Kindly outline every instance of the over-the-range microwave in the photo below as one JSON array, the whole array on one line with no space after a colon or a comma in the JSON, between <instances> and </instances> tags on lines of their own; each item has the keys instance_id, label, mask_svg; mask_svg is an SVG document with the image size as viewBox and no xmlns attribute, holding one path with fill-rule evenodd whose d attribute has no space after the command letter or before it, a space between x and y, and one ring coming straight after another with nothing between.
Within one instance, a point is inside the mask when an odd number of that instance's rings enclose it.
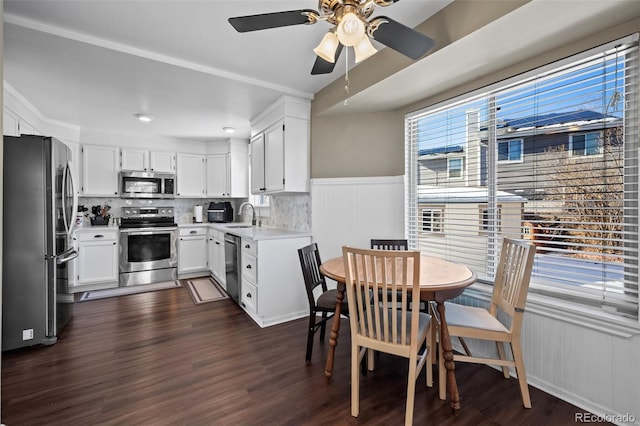
<instances>
[{"instance_id":1,"label":"over-the-range microwave","mask_svg":"<svg viewBox=\"0 0 640 426\"><path fill-rule=\"evenodd\" d=\"M175 184L176 180L175 174L169 173L151 172L123 171L119 175L119 186L121 198L156 198L161 199L174 198L176 188Z\"/></svg>"}]
</instances>

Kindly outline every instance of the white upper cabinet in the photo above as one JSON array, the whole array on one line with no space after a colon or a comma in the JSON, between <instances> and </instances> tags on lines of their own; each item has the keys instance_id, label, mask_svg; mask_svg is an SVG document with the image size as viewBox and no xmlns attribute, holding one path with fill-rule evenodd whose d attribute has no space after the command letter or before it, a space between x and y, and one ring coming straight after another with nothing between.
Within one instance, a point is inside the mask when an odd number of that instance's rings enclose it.
<instances>
[{"instance_id":1,"label":"white upper cabinet","mask_svg":"<svg viewBox=\"0 0 640 426\"><path fill-rule=\"evenodd\" d=\"M175 153L169 152L159 152L137 149L123 148L122 152L121 165L122 170L141 171L149 171L175 173L175 162Z\"/></svg>"},{"instance_id":2,"label":"white upper cabinet","mask_svg":"<svg viewBox=\"0 0 640 426\"><path fill-rule=\"evenodd\" d=\"M176 172L176 154L172 152L159 152L151 151L149 155L150 157L150 163L151 171L159 172L174 173Z\"/></svg>"},{"instance_id":3,"label":"white upper cabinet","mask_svg":"<svg viewBox=\"0 0 640 426\"><path fill-rule=\"evenodd\" d=\"M284 96L251 122L252 133L251 146L251 194L264 194L286 192L309 192L309 178L310 102L306 100Z\"/></svg>"},{"instance_id":4,"label":"white upper cabinet","mask_svg":"<svg viewBox=\"0 0 640 426\"><path fill-rule=\"evenodd\" d=\"M202 155L177 153L177 159L176 182L177 190L176 195L180 197L205 197L205 156Z\"/></svg>"},{"instance_id":5,"label":"white upper cabinet","mask_svg":"<svg viewBox=\"0 0 640 426\"><path fill-rule=\"evenodd\" d=\"M113 196L119 194L118 188L119 158L120 149L116 147L85 145L82 148L82 194L85 196Z\"/></svg>"},{"instance_id":6,"label":"white upper cabinet","mask_svg":"<svg viewBox=\"0 0 640 426\"><path fill-rule=\"evenodd\" d=\"M210 150L216 152L207 156L206 163L206 175L207 179L206 192L207 197L230 197L243 198L248 196L248 146L246 141L238 140L229 140L231 141L215 144Z\"/></svg>"}]
</instances>

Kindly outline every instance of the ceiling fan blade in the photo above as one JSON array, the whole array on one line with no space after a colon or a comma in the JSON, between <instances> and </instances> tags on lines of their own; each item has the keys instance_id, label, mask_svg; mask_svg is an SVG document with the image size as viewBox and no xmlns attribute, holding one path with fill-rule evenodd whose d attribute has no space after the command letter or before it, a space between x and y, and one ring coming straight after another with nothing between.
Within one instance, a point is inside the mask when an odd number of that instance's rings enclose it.
<instances>
[{"instance_id":1,"label":"ceiling fan blade","mask_svg":"<svg viewBox=\"0 0 640 426\"><path fill-rule=\"evenodd\" d=\"M318 12L310 9L303 9L301 10L296 10L270 13L228 18L228 22L239 32L246 32L274 28L294 25L315 23L316 19L310 19L309 16L312 15L318 16Z\"/></svg>"},{"instance_id":2,"label":"ceiling fan blade","mask_svg":"<svg viewBox=\"0 0 640 426\"><path fill-rule=\"evenodd\" d=\"M335 54L334 59L334 63L329 62L325 60L318 56L317 56L311 72L312 75L327 74L333 72L336 62L337 62L343 48L343 44L338 44Z\"/></svg>"},{"instance_id":3,"label":"ceiling fan blade","mask_svg":"<svg viewBox=\"0 0 640 426\"><path fill-rule=\"evenodd\" d=\"M435 40L404 25L388 17L382 16L373 20L370 25L374 28L377 27L372 35L374 39L399 52L413 59L416 59L423 55L435 45Z\"/></svg>"}]
</instances>

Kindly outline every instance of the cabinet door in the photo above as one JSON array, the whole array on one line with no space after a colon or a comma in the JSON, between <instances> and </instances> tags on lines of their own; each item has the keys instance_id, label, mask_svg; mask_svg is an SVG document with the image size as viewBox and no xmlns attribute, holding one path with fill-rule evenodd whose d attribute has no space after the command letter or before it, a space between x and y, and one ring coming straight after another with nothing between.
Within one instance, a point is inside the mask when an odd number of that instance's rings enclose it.
<instances>
[{"instance_id":1,"label":"cabinet door","mask_svg":"<svg viewBox=\"0 0 640 426\"><path fill-rule=\"evenodd\" d=\"M264 181L265 163L265 138L263 132L253 138L251 141L251 194L258 194L266 190Z\"/></svg>"},{"instance_id":2,"label":"cabinet door","mask_svg":"<svg viewBox=\"0 0 640 426\"><path fill-rule=\"evenodd\" d=\"M85 145L82 149L82 191L84 196L112 196L118 194L119 148L109 147Z\"/></svg>"},{"instance_id":3,"label":"cabinet door","mask_svg":"<svg viewBox=\"0 0 640 426\"><path fill-rule=\"evenodd\" d=\"M121 167L122 170L140 171L148 171L149 166L148 157L148 151L144 150L124 149L123 148L121 156L122 156Z\"/></svg>"},{"instance_id":4,"label":"cabinet door","mask_svg":"<svg viewBox=\"0 0 640 426\"><path fill-rule=\"evenodd\" d=\"M218 248L216 266L216 273L217 280L222 286L226 291L226 268L225 259L224 232L218 232L215 241L216 245Z\"/></svg>"},{"instance_id":5,"label":"cabinet door","mask_svg":"<svg viewBox=\"0 0 640 426\"><path fill-rule=\"evenodd\" d=\"M264 166L264 182L267 192L280 190L284 189L284 126L282 122L270 128L265 131Z\"/></svg>"},{"instance_id":6,"label":"cabinet door","mask_svg":"<svg viewBox=\"0 0 640 426\"><path fill-rule=\"evenodd\" d=\"M151 171L161 172L174 173L176 169L175 160L175 154L170 152L153 152L153 150L150 154L150 165Z\"/></svg>"},{"instance_id":7,"label":"cabinet door","mask_svg":"<svg viewBox=\"0 0 640 426\"><path fill-rule=\"evenodd\" d=\"M204 179L205 169L205 157L201 155L183 154L177 154L177 195L183 197L201 197L205 196L205 183Z\"/></svg>"},{"instance_id":8,"label":"cabinet door","mask_svg":"<svg viewBox=\"0 0 640 426\"><path fill-rule=\"evenodd\" d=\"M213 235L209 234L207 238L208 254L208 262L209 270L214 277L218 276L217 275L217 270L218 246L216 245L216 241Z\"/></svg>"},{"instance_id":9,"label":"cabinet door","mask_svg":"<svg viewBox=\"0 0 640 426\"><path fill-rule=\"evenodd\" d=\"M79 253L77 260L78 285L92 284L97 283L118 281L118 252L117 243L113 241L99 241L95 242L92 241L88 242L83 242L78 245Z\"/></svg>"},{"instance_id":10,"label":"cabinet door","mask_svg":"<svg viewBox=\"0 0 640 426\"><path fill-rule=\"evenodd\" d=\"M229 164L229 171L227 175L229 179L228 188L230 197L240 198L238 197L247 198L249 194L248 169L248 153L246 145L242 150L236 150L232 149L229 155L228 166Z\"/></svg>"},{"instance_id":11,"label":"cabinet door","mask_svg":"<svg viewBox=\"0 0 640 426\"><path fill-rule=\"evenodd\" d=\"M180 237L179 241L178 264L178 272L183 273L188 272L203 271L207 271L207 243L205 234L200 236L190 237Z\"/></svg>"},{"instance_id":12,"label":"cabinet door","mask_svg":"<svg viewBox=\"0 0 640 426\"><path fill-rule=\"evenodd\" d=\"M225 197L230 196L229 185L229 158L228 154L218 154L207 156L206 166L207 170L206 174L207 176L207 196L212 197Z\"/></svg>"}]
</instances>

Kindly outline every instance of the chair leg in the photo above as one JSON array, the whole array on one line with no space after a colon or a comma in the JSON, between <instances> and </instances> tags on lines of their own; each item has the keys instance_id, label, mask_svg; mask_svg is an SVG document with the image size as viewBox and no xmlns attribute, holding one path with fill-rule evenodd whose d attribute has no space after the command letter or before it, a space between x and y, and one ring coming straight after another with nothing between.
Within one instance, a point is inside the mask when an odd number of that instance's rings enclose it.
<instances>
[{"instance_id":1,"label":"chair leg","mask_svg":"<svg viewBox=\"0 0 640 426\"><path fill-rule=\"evenodd\" d=\"M320 331L320 337L319 339L320 341L324 341L325 334L326 328L326 322L327 314L326 312L322 312L322 321Z\"/></svg>"},{"instance_id":2,"label":"chair leg","mask_svg":"<svg viewBox=\"0 0 640 426\"><path fill-rule=\"evenodd\" d=\"M438 347L438 371L439 393L439 398L442 400L446 400L446 370L444 364L444 359L443 355L442 342L439 342Z\"/></svg>"},{"instance_id":3,"label":"chair leg","mask_svg":"<svg viewBox=\"0 0 640 426\"><path fill-rule=\"evenodd\" d=\"M314 336L315 332L315 320L316 318L315 313L312 313L309 318L308 334L307 341L306 355L305 358L307 364L310 364L312 355L313 343Z\"/></svg>"},{"instance_id":4,"label":"chair leg","mask_svg":"<svg viewBox=\"0 0 640 426\"><path fill-rule=\"evenodd\" d=\"M499 357L499 359L504 360L506 360L506 355L503 342L496 341L496 346ZM503 374L506 379L510 378L510 375L508 366L504 365L502 368Z\"/></svg>"},{"instance_id":5,"label":"chair leg","mask_svg":"<svg viewBox=\"0 0 640 426\"><path fill-rule=\"evenodd\" d=\"M351 415L354 417L358 417L359 413L359 366L364 354L365 348L360 349L360 347L354 344L351 351Z\"/></svg>"},{"instance_id":6,"label":"chair leg","mask_svg":"<svg viewBox=\"0 0 640 426\"><path fill-rule=\"evenodd\" d=\"M428 352L427 353L427 359L425 364L426 374L426 383L427 387L433 387L433 359L434 355L433 336L433 325L429 324L427 335L425 341L427 344L425 348Z\"/></svg>"},{"instance_id":7,"label":"chair leg","mask_svg":"<svg viewBox=\"0 0 640 426\"><path fill-rule=\"evenodd\" d=\"M531 404L529 391L527 382L522 349L519 340L515 340L511 342L511 348L515 364L516 372L519 383L524 407L527 408L531 408Z\"/></svg>"},{"instance_id":8,"label":"chair leg","mask_svg":"<svg viewBox=\"0 0 640 426\"><path fill-rule=\"evenodd\" d=\"M409 360L408 382L407 389L406 411L405 416L405 426L411 426L413 422L414 401L415 397L416 377L417 373L417 354L412 354Z\"/></svg>"}]
</instances>

